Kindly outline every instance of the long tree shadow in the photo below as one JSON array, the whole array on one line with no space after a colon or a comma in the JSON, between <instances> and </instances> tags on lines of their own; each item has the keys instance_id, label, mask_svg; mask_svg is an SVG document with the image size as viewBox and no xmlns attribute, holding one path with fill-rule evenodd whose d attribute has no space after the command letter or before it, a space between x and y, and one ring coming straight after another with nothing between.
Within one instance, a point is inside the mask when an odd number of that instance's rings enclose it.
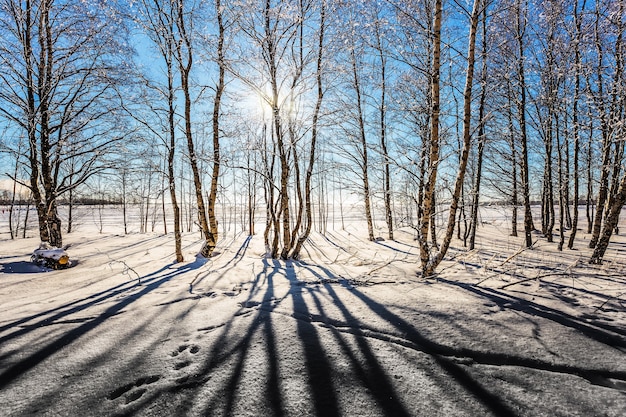
<instances>
[{"instance_id":1,"label":"long tree shadow","mask_svg":"<svg viewBox=\"0 0 626 417\"><path fill-rule=\"evenodd\" d=\"M417 256L418 254L417 252L413 252L400 249L392 246L382 241L376 241L374 243L391 251L397 252L408 256Z\"/></svg>"},{"instance_id":2,"label":"long tree shadow","mask_svg":"<svg viewBox=\"0 0 626 417\"><path fill-rule=\"evenodd\" d=\"M386 321L404 335L403 339L410 343L405 344L402 339L395 341L403 345L429 354L452 376L463 386L497 415L515 416L512 409L498 397L479 385L464 368L451 358L469 358L474 363L486 365L507 365L579 376L596 385L610 387L615 385L610 379L626 381L626 371L615 371L603 369L591 369L563 364L558 364L538 359L521 357L514 354L507 354L477 351L472 349L441 345L426 338L411 324L387 308L356 289L351 292L360 299L375 313ZM442 280L451 285L456 285L476 293L493 301L498 301L507 308L519 309L528 313L521 302L516 306L511 307L509 298L483 292L479 289L463 284ZM530 311L535 312L539 316L554 320L561 324L578 328L572 320L565 315L555 312L544 312L531 306ZM606 343L607 335L588 326L583 326L583 333L596 340Z\"/></svg>"},{"instance_id":3,"label":"long tree shadow","mask_svg":"<svg viewBox=\"0 0 626 417\"><path fill-rule=\"evenodd\" d=\"M425 337L412 325L399 316L392 312L384 306L376 302L358 290L354 289L352 293L369 307L371 311L389 323L405 336L406 339L414 344L414 346L407 346L418 350L431 356L441 368L447 372L458 383L468 392L475 396L484 406L496 415L503 416L516 416L515 411L499 397L480 385L470 374L467 370L450 358L456 356L455 349L445 347L433 342Z\"/></svg>"},{"instance_id":4,"label":"long tree shadow","mask_svg":"<svg viewBox=\"0 0 626 417\"><path fill-rule=\"evenodd\" d=\"M135 293L130 294L95 317L83 322L80 326L73 328L49 341L44 341L44 346L36 350L0 372L0 389L9 385L16 379L69 344L73 343L96 328L109 318L120 313L127 306L179 275L201 266L203 262L197 261L176 269L170 270L162 276L161 273L169 269L173 265L168 265L142 278L141 290ZM128 282L97 294L96 297L90 296L76 303L70 303L65 306L70 308L64 310L54 309L31 317L36 318L57 311L54 315L0 338L0 343L25 334L43 325L47 325L64 318L74 313L85 310L97 304L110 299L125 292L129 289ZM69 307L73 304L79 304L73 307Z\"/></svg>"},{"instance_id":5,"label":"long tree shadow","mask_svg":"<svg viewBox=\"0 0 626 417\"><path fill-rule=\"evenodd\" d=\"M465 369L450 358L458 356L455 350L436 344L420 334L415 327L382 305L376 302L358 290L350 283L340 279L338 282L364 303L373 312L397 329L399 333L404 335L403 339L394 340L405 347L425 353L431 356L437 363L444 370L469 392L471 393L489 409L497 415L508 416L515 416L513 410L498 397L479 385ZM311 268L308 269L321 279L334 302L339 308L345 320L344 326L348 326L349 333L357 335L361 352L367 357L369 370L360 369L358 374L366 384L373 385L375 395L378 402L388 415L406 416L410 414L399 401L391 401L391 398L398 398L393 392L393 388L387 376L366 342L366 337L373 337L389 342L388 335L380 334L379 330L369 327L354 317L327 280ZM319 267L328 278L334 278L333 273L325 268ZM328 323L337 329L337 323ZM367 336L363 330L368 330ZM404 338L408 343L402 343Z\"/></svg>"},{"instance_id":6,"label":"long tree shadow","mask_svg":"<svg viewBox=\"0 0 626 417\"><path fill-rule=\"evenodd\" d=\"M594 324L590 324L581 319L561 311L517 297L498 290L480 287L469 284L438 278L438 282L457 287L493 302L502 307L512 310L516 310L530 315L544 318L569 328L575 329L591 339L620 350L626 352L626 335L621 328L602 323Z\"/></svg>"},{"instance_id":7,"label":"long tree shadow","mask_svg":"<svg viewBox=\"0 0 626 417\"><path fill-rule=\"evenodd\" d=\"M0 344L16 337L21 336L36 328L54 323L59 320L70 315L81 311L122 294L137 286L136 281L131 282L127 281L84 298L73 301L54 308L39 312L13 321L4 325L0 326L0 332L20 326L20 329L6 335L0 337ZM201 267L205 262L203 258L198 258L193 262L172 270L171 274L175 276ZM154 277L159 276L165 271L170 270L175 264L169 264L143 277L140 277L139 281L147 279L146 284L150 283L150 279ZM42 317L46 317L41 320L27 325L23 324Z\"/></svg>"},{"instance_id":8,"label":"long tree shadow","mask_svg":"<svg viewBox=\"0 0 626 417\"><path fill-rule=\"evenodd\" d=\"M226 276L227 273L237 267L238 265L244 257L249 247L252 237L248 235L231 259L230 259L218 268L213 269L210 271L201 275L199 274L190 284L190 292L193 292L194 287L199 285L208 277L212 274L219 272L219 277L212 283L215 285ZM237 236L233 237L233 242L234 242Z\"/></svg>"},{"instance_id":9,"label":"long tree shadow","mask_svg":"<svg viewBox=\"0 0 626 417\"><path fill-rule=\"evenodd\" d=\"M6 335L0 337L0 344L16 337L21 336L36 328L52 323L57 320L83 310L100 302L111 298L121 294L127 291L131 288L135 287L135 283L124 282L115 286L82 299L73 301L54 308L39 312L13 321L7 324L0 326L0 332L13 328L20 327L20 329ZM42 317L46 318L25 326L23 324Z\"/></svg>"},{"instance_id":10,"label":"long tree shadow","mask_svg":"<svg viewBox=\"0 0 626 417\"><path fill-rule=\"evenodd\" d=\"M575 295L569 296L562 295L564 292L569 291L581 294L595 300L604 300L603 304L597 307L597 310L601 310L607 311L609 307L605 307L610 301L621 302L619 295L611 296L601 291L596 291L580 286L575 287L572 285L560 284L556 282L546 282L542 281L542 288L546 288L554 296L571 305L576 306L580 305ZM615 331L617 327L609 326L608 330ZM604 327L601 323L597 323L597 327ZM620 333L626 337L626 330ZM626 284L624 281L619 283L623 285Z\"/></svg>"},{"instance_id":11,"label":"long tree shadow","mask_svg":"<svg viewBox=\"0 0 626 417\"><path fill-rule=\"evenodd\" d=\"M554 363L538 359L522 357L512 354L485 352L467 348L443 345L427 338L413 325L385 306L375 301L350 283L334 277L331 271L319 266L327 278L318 275L333 297L334 302L341 310L345 321L340 323L322 318L321 320L328 325L353 334L363 335L367 330L367 336L389 341L428 354L435 359L438 364L463 387L471 393L496 415L512 416L516 414L511 407L500 398L479 384L463 366L457 362L457 358L469 358L471 363L487 365L506 365L579 376L596 385L614 388L616 383L621 386L626 379L626 371L602 369L590 369L585 367ZM624 342L621 338L583 323L568 315L532 304L525 306L525 300L517 300L507 295L480 289L467 285L439 279L444 283L460 286L492 301L506 308L549 319L569 327L579 330L588 337L614 347L622 347ZM397 336L391 340L390 335L368 325L357 321L345 307L332 287L333 282L345 286L374 313L396 329ZM314 268L308 267L315 274Z\"/></svg>"},{"instance_id":12,"label":"long tree shadow","mask_svg":"<svg viewBox=\"0 0 626 417\"><path fill-rule=\"evenodd\" d=\"M332 368L321 342L316 328L309 320L297 320L297 329L300 340L304 348L306 366L317 416L339 416L338 402L336 397L335 388L331 374ZM293 303L294 312L305 317L310 316L309 309L302 296L302 287L296 276L293 265L289 264L284 268L286 277L289 281L291 286L290 293ZM274 260L274 269L279 268L278 262Z\"/></svg>"},{"instance_id":13,"label":"long tree shadow","mask_svg":"<svg viewBox=\"0 0 626 417\"><path fill-rule=\"evenodd\" d=\"M360 354L364 356L366 363L361 363L341 333L335 326L330 326L334 337L344 353L350 361L355 372L362 383L369 391L386 415L402 417L411 415L402 403L398 394L394 389L389 376L385 371L368 343L366 335L361 330L361 324L357 318L352 315L346 305L340 298L330 283L325 281L323 286L330 295L335 305L341 312L344 320L352 330L351 334L355 335ZM308 289L317 307L325 318L323 305L316 292Z\"/></svg>"},{"instance_id":14,"label":"long tree shadow","mask_svg":"<svg viewBox=\"0 0 626 417\"><path fill-rule=\"evenodd\" d=\"M414 324L366 294L357 287L323 267L297 263L319 278L316 285L321 285L341 315L332 319L326 311L319 288L300 281L292 264L264 258L262 271L257 274L247 297L236 313L225 322L205 330L220 332L211 333L211 348L198 370L172 383L162 384L122 411L122 415L133 415L164 393L179 393L184 399L175 412L181 416L194 413L204 415L239 415L244 399L240 398L242 387L252 382L254 390L260 384L254 400L261 403L255 415L282 416L288 414L285 386L281 379L281 352L294 356L301 352L314 414L318 416L337 416L341 412L337 390L336 370L329 358L329 350L319 332L322 324L329 331L342 352L341 359L347 359L356 378L386 415L401 417L411 415L395 390L393 382L372 346L372 338L388 343L393 343L430 356L449 377L495 415L513 416L517 413L505 400L481 385L471 373L467 363L516 366L580 376L597 385L608 384L608 378L626 380L626 372L587 369L582 366L561 365L511 354L484 352L467 348L440 344L426 337ZM339 285L393 329L387 333L356 317L352 306L337 290ZM278 313L296 319L297 346L282 346L280 328L275 320ZM488 291L477 294L509 309L516 306L515 298L504 294L493 295ZM259 380L250 382L248 373L251 359L258 370ZM290 284L286 294L281 295L276 287L284 277ZM158 287L165 278L156 274L145 284ZM99 324L96 318L80 326L93 325L78 333L79 337ZM264 362L256 363L255 349L262 349ZM294 308L276 309L290 300ZM122 307L108 309L109 316L118 313ZM306 301L304 295L311 295L314 305ZM462 285L451 281L440 281L446 285ZM458 359L469 359L464 366ZM520 312L529 313L519 307Z\"/></svg>"},{"instance_id":15,"label":"long tree shadow","mask_svg":"<svg viewBox=\"0 0 626 417\"><path fill-rule=\"evenodd\" d=\"M259 397L264 402L262 415L271 415L279 417L284 415L283 400L281 396L279 370L279 361L277 355L277 343L270 309L258 309L250 324L243 333L236 329L236 320L241 317L249 317L250 309L260 304L277 306L281 300L276 298L274 282L278 269L270 268L268 263L264 260L264 269L256 275L247 299L240 304L240 309L228 320L220 325L198 330L201 331L211 331L221 329L220 333L214 339L206 360L194 374L180 378L172 385L163 387L143 397L143 401L119 415L124 416L134 415L140 408L145 407L165 391L173 393L188 392L189 399L178 405L176 412L180 415L190 414L194 406L205 403L202 415L234 415L236 411L238 388L244 376L246 360L252 348L255 335L260 331L264 338L267 358L264 391ZM228 377L214 392L207 396L201 388L215 377L217 372ZM260 293L263 287L266 287L261 303L252 301L252 298ZM229 367L227 373L221 372L223 366ZM245 251L247 242L239 249ZM229 364L234 357L234 364Z\"/></svg>"},{"instance_id":16,"label":"long tree shadow","mask_svg":"<svg viewBox=\"0 0 626 417\"><path fill-rule=\"evenodd\" d=\"M226 415L232 415L235 408L235 396L237 387L241 380L244 363L253 335L263 325L263 334L267 343L266 350L268 357L268 374L265 389L265 397L269 403L269 411L276 416L284 415L279 374L279 366L277 354L279 347L275 338L272 313L284 298L276 300L274 289L274 280L281 276L280 271L285 274L295 288L290 289L287 296L291 296L294 306L294 310L306 311L306 306L300 292L301 288L297 286L292 268L282 268L278 261L273 260L271 266L267 260L263 260L264 270L257 275L257 281L261 281L261 275L267 288L264 294L261 306L257 311L257 315L243 338L228 354L238 353L239 356L226 387ZM298 320L297 325L298 336L303 346L309 383L312 391L316 416L338 416L339 412L331 377L331 368L323 349L315 328L312 324ZM220 352L225 344L215 344L211 358L224 357L224 352ZM214 360L206 367L205 372L209 373L216 368L217 364ZM249 298L243 305L250 305L251 302Z\"/></svg>"},{"instance_id":17,"label":"long tree shadow","mask_svg":"<svg viewBox=\"0 0 626 417\"><path fill-rule=\"evenodd\" d=\"M271 315L267 310L259 310L256 318L248 330L238 347L240 354L227 385L226 390L227 398L225 407L226 411L226 415L233 415L235 408L235 404L237 388L242 377L246 354L250 347L253 335L263 325L263 332L267 342L266 351L268 357L267 370L267 378L264 397L269 403L269 408L276 417L284 416L282 400L280 389L280 382L278 364L278 359L276 354L277 348ZM267 289L264 295L262 303L267 304L271 303L275 297L273 280L278 271L277 269L272 270L268 275L267 270L267 261L264 259L264 272ZM251 300L247 300L243 307L247 307Z\"/></svg>"},{"instance_id":18,"label":"long tree shadow","mask_svg":"<svg viewBox=\"0 0 626 417\"><path fill-rule=\"evenodd\" d=\"M254 343L255 337L263 340L266 361L261 366L265 369L255 369L265 376L255 401L262 402L255 411L256 415L281 417L286 413L284 395L285 386L281 382L279 353L297 354L297 348L292 352L289 347L279 346L274 321L276 308L290 298L295 308L292 317L309 316L307 306L301 295L302 288L291 267L281 265L280 261L263 259L263 271L257 274L249 295L246 300L240 303L241 308L227 322L220 326L220 334L213 339L211 349L199 370L192 375L181 379L173 386L163 387L161 391L154 391L139 404L122 415L131 415L137 412L137 407L146 407L151 400L158 398L164 390L172 392L190 391L188 399L178 406L177 413L183 415L192 413L193 407L204 403L201 415L238 415L241 405L240 388L246 384L246 360L251 359L252 351L259 345ZM339 416L340 412L332 377L332 368L314 324L305 320L296 320L298 340L303 350L308 385L312 396L312 406L316 416ZM275 290L275 281L287 277L291 285L286 294L279 297ZM208 393L201 388L216 379L222 381L216 389ZM240 317L244 317L251 322L242 332L235 322ZM252 299L262 292L261 302ZM282 370L289 373L294 371L290 369ZM254 317L248 314L256 310Z\"/></svg>"}]
</instances>

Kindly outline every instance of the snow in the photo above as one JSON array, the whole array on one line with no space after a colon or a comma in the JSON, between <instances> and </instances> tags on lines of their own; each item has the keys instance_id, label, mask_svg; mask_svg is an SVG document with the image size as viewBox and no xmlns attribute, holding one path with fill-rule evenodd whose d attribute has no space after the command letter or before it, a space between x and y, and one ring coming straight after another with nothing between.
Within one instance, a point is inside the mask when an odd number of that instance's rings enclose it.
<instances>
[{"instance_id":1,"label":"snow","mask_svg":"<svg viewBox=\"0 0 626 417\"><path fill-rule=\"evenodd\" d=\"M27 262L39 243L36 237L10 240L1 221L0 225L0 416L101 416L105 415L362 416L626 416L625 236L615 236L602 265L587 265L590 253L581 230L575 249L561 252L538 235L534 249L521 250L522 238L509 237L508 221L499 209L484 209L475 251L466 251L457 239L436 279L419 278L419 251L410 229L396 230L396 241L367 242L364 225L352 219L344 231L331 225L325 237L315 232L300 262L266 259L262 233L251 237L240 231L223 235L212 259L195 258L201 244L196 233L184 234L185 263L175 264L173 236L156 233L124 235L112 227L99 234L97 225L86 222L64 238L73 267L55 272Z\"/></svg>"}]
</instances>

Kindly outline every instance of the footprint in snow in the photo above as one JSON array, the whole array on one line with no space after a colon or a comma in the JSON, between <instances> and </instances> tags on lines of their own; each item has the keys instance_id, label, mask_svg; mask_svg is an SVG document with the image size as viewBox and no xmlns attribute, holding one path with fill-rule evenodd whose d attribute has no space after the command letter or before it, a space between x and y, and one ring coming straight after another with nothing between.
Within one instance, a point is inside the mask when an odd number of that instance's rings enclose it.
<instances>
[{"instance_id":1,"label":"footprint in snow","mask_svg":"<svg viewBox=\"0 0 626 417\"><path fill-rule=\"evenodd\" d=\"M254 308L261 305L262 303L257 301L253 301L249 300L244 302L238 303L241 308Z\"/></svg>"},{"instance_id":2,"label":"footprint in snow","mask_svg":"<svg viewBox=\"0 0 626 417\"><path fill-rule=\"evenodd\" d=\"M174 367L175 370L179 370L186 367L190 365L192 363L189 361L181 361L183 362L178 362Z\"/></svg>"},{"instance_id":3,"label":"footprint in snow","mask_svg":"<svg viewBox=\"0 0 626 417\"><path fill-rule=\"evenodd\" d=\"M119 387L112 391L107 395L107 399L114 400L118 398L127 393L129 394L125 396L126 401L126 405L140 398L148 390L145 388L139 388L143 386L152 384L158 381L162 377L159 375L152 375L150 376L142 377L133 382ZM138 387L139 389L133 389Z\"/></svg>"},{"instance_id":4,"label":"footprint in snow","mask_svg":"<svg viewBox=\"0 0 626 417\"><path fill-rule=\"evenodd\" d=\"M177 356L181 353L188 348L188 345L181 345L176 349L178 350L173 351L171 354L172 357L176 357Z\"/></svg>"},{"instance_id":5,"label":"footprint in snow","mask_svg":"<svg viewBox=\"0 0 626 417\"><path fill-rule=\"evenodd\" d=\"M126 404L128 404L141 398L143 395L147 390L148 389L143 388L133 391L126 396Z\"/></svg>"},{"instance_id":6,"label":"footprint in snow","mask_svg":"<svg viewBox=\"0 0 626 417\"><path fill-rule=\"evenodd\" d=\"M182 353L186 350L189 349L190 354L196 354L200 349L200 347L196 345L189 345L183 344L178 347L176 351L175 349L171 354L172 357L175 357Z\"/></svg>"}]
</instances>

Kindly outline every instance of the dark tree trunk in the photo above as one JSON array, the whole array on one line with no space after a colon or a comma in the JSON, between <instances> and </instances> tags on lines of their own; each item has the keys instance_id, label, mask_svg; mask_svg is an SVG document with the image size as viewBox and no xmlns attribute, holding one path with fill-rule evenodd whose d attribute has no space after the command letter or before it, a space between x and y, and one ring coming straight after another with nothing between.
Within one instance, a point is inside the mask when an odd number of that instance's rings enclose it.
<instances>
[{"instance_id":1,"label":"dark tree trunk","mask_svg":"<svg viewBox=\"0 0 626 417\"><path fill-rule=\"evenodd\" d=\"M582 40L581 19L578 10L578 0L575 0L574 5L575 33L574 57L575 79L572 115L574 147L573 163L574 183L574 193L573 216L571 225L572 229L567 245L568 249L573 249L577 231L579 214L578 205L580 196L579 183L579 163L580 143L579 110L578 108L580 95L581 73L580 67L581 59L580 44ZM583 0L582 9L585 9L586 0Z\"/></svg>"},{"instance_id":2,"label":"dark tree trunk","mask_svg":"<svg viewBox=\"0 0 626 417\"><path fill-rule=\"evenodd\" d=\"M430 261L431 251L427 239L431 224L434 219L435 208L434 201L437 176L437 168L439 161L439 126L440 104L440 78L441 54L442 0L436 0L435 3L432 42L432 62L430 78L430 119L429 150L427 176L427 180L424 185L423 204L419 223L418 238L422 270L422 275L426 277L432 275L434 268Z\"/></svg>"},{"instance_id":3,"label":"dark tree trunk","mask_svg":"<svg viewBox=\"0 0 626 417\"><path fill-rule=\"evenodd\" d=\"M305 187L304 191L305 201L305 222L304 229L296 243L295 247L292 253L292 258L298 258L303 245L308 238L311 232L313 219L313 214L311 197L312 191L311 182L316 156L316 150L318 135L319 116L321 108L324 92L322 80L322 70L324 46L324 40L326 16L326 1L322 0L320 6L320 30L318 44L316 73L317 95L315 107L313 114L311 133L311 140L308 165L305 177Z\"/></svg>"},{"instance_id":4,"label":"dark tree trunk","mask_svg":"<svg viewBox=\"0 0 626 417\"><path fill-rule=\"evenodd\" d=\"M604 78L602 70L604 63L604 49L601 37L601 18L600 4L596 4L595 38L598 65L597 80L598 91L596 95L596 105L600 114L600 127L602 135L602 166L600 174L600 178L598 194L596 202L596 210L593 222L592 235L589 244L589 248L595 248L600 236L605 205L608 197L609 187L609 180L611 164L611 154L610 121L606 113L606 108L604 94Z\"/></svg>"},{"instance_id":5,"label":"dark tree trunk","mask_svg":"<svg viewBox=\"0 0 626 417\"><path fill-rule=\"evenodd\" d=\"M512 93L511 82L507 80L507 96L508 102L507 111L509 135L508 136L509 143L511 150L511 182L512 186L511 197L512 210L511 229L511 236L516 237L518 236L518 223L517 225L519 199L518 194L518 164L513 121L513 112Z\"/></svg>"},{"instance_id":6,"label":"dark tree trunk","mask_svg":"<svg viewBox=\"0 0 626 417\"><path fill-rule=\"evenodd\" d=\"M178 0L178 10L176 18L176 23L180 36L179 42L176 43L176 50L180 73L181 88L184 96L184 106L185 136L187 142L188 156L192 172L199 223L203 237L205 241L200 251L200 255L204 257L209 257L211 253L209 249L210 231L207 219L207 213L203 195L201 175L198 163L198 159L193 138L192 127L191 110L192 102L189 81L191 71L193 64L193 54L192 43L190 35L187 31L186 15L184 11L184 5L182 0Z\"/></svg>"},{"instance_id":7,"label":"dark tree trunk","mask_svg":"<svg viewBox=\"0 0 626 417\"><path fill-rule=\"evenodd\" d=\"M482 42L481 57L482 61L481 80L481 86L482 86L478 112L479 116L478 141L478 148L476 158L476 165L474 181L472 193L472 208L470 219L469 244L469 250L475 249L475 241L478 222L478 211L480 199L480 194L482 171L483 155L486 141L485 128L485 107L487 87L487 16L485 7L483 11L482 19Z\"/></svg>"},{"instance_id":8,"label":"dark tree trunk","mask_svg":"<svg viewBox=\"0 0 626 417\"><path fill-rule=\"evenodd\" d=\"M593 181L592 160L593 150L592 142L590 139L587 143L587 163L586 167L587 179L586 207L587 229L587 233L590 234L592 233L593 221L594 216L593 213ZM589 138L593 137L594 117L589 117Z\"/></svg>"},{"instance_id":9,"label":"dark tree trunk","mask_svg":"<svg viewBox=\"0 0 626 417\"><path fill-rule=\"evenodd\" d=\"M452 196L452 200L449 207L448 219L445 234L441 245L436 254L428 259L427 264L422 264L423 276L431 276L446 254L453 236L457 209L460 196L464 181L471 143L471 132L470 128L471 120L471 105L473 82L475 55L475 47L477 28L480 14L481 0L474 0L470 23L470 29L468 47L468 59L464 95L463 132L463 147L461 152L460 165L458 169L453 191ZM442 22L435 17L435 30L440 32ZM438 0L436 3L436 13L441 19L441 4ZM436 40L435 47L436 51L439 47L440 38L435 34ZM439 103L439 98L433 95L433 102ZM438 67L438 62L434 67Z\"/></svg>"},{"instance_id":10,"label":"dark tree trunk","mask_svg":"<svg viewBox=\"0 0 626 417\"><path fill-rule=\"evenodd\" d=\"M218 26L217 62L218 64L218 81L215 88L215 94L213 106L212 124L213 132L212 136L213 142L213 162L210 192L207 201L207 205L209 228L207 232L204 252L211 256L217 244L218 238L218 226L215 209L220 172L221 159L220 158L220 135L221 101L225 86L225 62L224 49L225 31L222 13L221 0L215 0L215 8Z\"/></svg>"},{"instance_id":11,"label":"dark tree trunk","mask_svg":"<svg viewBox=\"0 0 626 417\"><path fill-rule=\"evenodd\" d=\"M559 251L563 250L565 238L564 230L565 226L566 208L566 187L564 171L564 163L563 152L567 152L567 148L563 149L561 145L559 123L559 119L556 115L556 136L558 172L559 198L559 241L557 247Z\"/></svg>"},{"instance_id":12,"label":"dark tree trunk","mask_svg":"<svg viewBox=\"0 0 626 417\"><path fill-rule=\"evenodd\" d=\"M529 248L533 245L532 236L531 232L535 229L533 222L530 200L529 177L529 162L528 145L526 121L526 93L525 70L525 50L524 39L526 27L526 11L516 10L517 22L517 43L518 49L517 74L519 86L518 114L521 138L521 176L524 211L524 228L525 246Z\"/></svg>"},{"instance_id":13,"label":"dark tree trunk","mask_svg":"<svg viewBox=\"0 0 626 417\"><path fill-rule=\"evenodd\" d=\"M608 210L608 214L599 239L589 262L592 264L601 264L612 234L618 223L620 214L623 206L626 201L626 174L621 179L618 192Z\"/></svg>"},{"instance_id":14,"label":"dark tree trunk","mask_svg":"<svg viewBox=\"0 0 626 417\"><path fill-rule=\"evenodd\" d=\"M364 117L360 79L358 72L356 58L354 48L351 51L353 87L356 94L356 102L359 132L361 161L359 161L361 169L361 179L363 183L363 200L364 208L368 231L368 240L374 241L373 223L371 211L371 201L369 179L368 172L369 168L368 153L368 146L366 138L366 133Z\"/></svg>"}]
</instances>

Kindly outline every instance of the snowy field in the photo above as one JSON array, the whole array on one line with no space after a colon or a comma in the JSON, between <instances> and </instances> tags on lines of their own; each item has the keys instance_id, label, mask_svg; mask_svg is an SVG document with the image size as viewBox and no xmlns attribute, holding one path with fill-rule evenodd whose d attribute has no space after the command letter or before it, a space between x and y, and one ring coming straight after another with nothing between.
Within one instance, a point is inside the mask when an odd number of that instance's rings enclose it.
<instances>
[{"instance_id":1,"label":"snowy field","mask_svg":"<svg viewBox=\"0 0 626 417\"><path fill-rule=\"evenodd\" d=\"M325 236L315 232L299 263L265 259L261 220L253 238L234 228L221 239L213 259L201 260L193 256L200 248L199 233L184 234L185 263L173 264L173 236L162 234L162 226L141 235L135 223L126 236L118 212L82 214L74 232L63 237L74 266L68 270L51 271L29 264L30 255L39 243L32 230L26 239L9 240L6 211L0 215L0 416L428 416L626 416L626 236L614 236L602 265L590 267L584 232L580 231L575 250L559 251L538 234L534 249L522 250L522 237L510 238L505 209L484 208L475 251L467 252L456 239L436 279L420 279L418 249L411 229L396 230L396 241L367 242L364 224L352 219L343 231L337 222Z\"/></svg>"}]
</instances>

